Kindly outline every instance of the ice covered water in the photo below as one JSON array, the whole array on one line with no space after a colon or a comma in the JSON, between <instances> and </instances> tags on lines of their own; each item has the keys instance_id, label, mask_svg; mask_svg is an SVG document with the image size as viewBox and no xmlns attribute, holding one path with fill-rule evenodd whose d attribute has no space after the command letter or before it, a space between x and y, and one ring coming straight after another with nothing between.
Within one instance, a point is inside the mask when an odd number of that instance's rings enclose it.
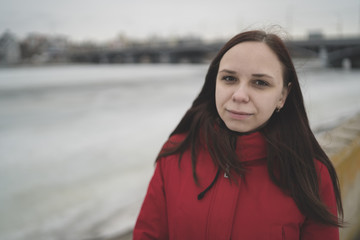
<instances>
[{"instance_id":1,"label":"ice covered water","mask_svg":"<svg viewBox=\"0 0 360 240\"><path fill-rule=\"evenodd\" d=\"M201 88L207 69L206 65L80 65L76 66L30 67L0 69L0 238L5 240L42 239L86 239L116 234L132 227L153 171L154 160L161 146L191 103ZM301 68L299 74L312 127L318 129L332 125L343 118L360 112L360 71L325 70Z\"/></svg>"},{"instance_id":2,"label":"ice covered water","mask_svg":"<svg viewBox=\"0 0 360 240\"><path fill-rule=\"evenodd\" d=\"M8 69L1 69L0 76L0 210L0 239L83 239L100 235L112 234L130 227L133 223L152 171L156 154L172 129L199 90L205 70L205 66L181 66L116 65L112 66L74 66Z\"/></svg>"}]
</instances>

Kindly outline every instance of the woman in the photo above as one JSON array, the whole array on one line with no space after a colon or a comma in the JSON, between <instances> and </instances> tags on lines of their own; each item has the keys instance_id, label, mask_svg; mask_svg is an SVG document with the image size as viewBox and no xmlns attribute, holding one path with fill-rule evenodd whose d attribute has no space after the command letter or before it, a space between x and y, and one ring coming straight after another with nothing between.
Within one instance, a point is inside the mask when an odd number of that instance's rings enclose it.
<instances>
[{"instance_id":1,"label":"woman","mask_svg":"<svg viewBox=\"0 0 360 240\"><path fill-rule=\"evenodd\" d=\"M297 76L292 61L284 44L278 36L260 31L248 31L240 34L231 39L219 52L210 65L202 90L171 135L158 157L155 172L150 184L133 233L134 239L325 239L330 240L339 238L338 228L341 222L337 216L338 212L342 217L342 207L337 176L333 166L319 145L310 129Z\"/></svg>"}]
</instances>

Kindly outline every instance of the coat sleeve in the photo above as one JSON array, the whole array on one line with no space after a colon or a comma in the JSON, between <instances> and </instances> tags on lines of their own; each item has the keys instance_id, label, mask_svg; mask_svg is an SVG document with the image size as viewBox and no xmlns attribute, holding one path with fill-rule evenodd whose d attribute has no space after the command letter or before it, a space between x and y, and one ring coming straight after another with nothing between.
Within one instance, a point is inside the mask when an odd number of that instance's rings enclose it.
<instances>
[{"instance_id":1,"label":"coat sleeve","mask_svg":"<svg viewBox=\"0 0 360 240\"><path fill-rule=\"evenodd\" d=\"M167 213L166 208L166 198L164 190L164 182L161 165L159 160L156 165L155 171L153 176L149 184L148 189L139 214L137 219L133 233L133 240L143 240L158 239L156 240L168 239Z\"/></svg>"},{"instance_id":2,"label":"coat sleeve","mask_svg":"<svg viewBox=\"0 0 360 240\"><path fill-rule=\"evenodd\" d=\"M339 240L339 231L338 227L336 227L320 224L312 220L308 219L304 222L301 233L301 240L315 240L320 239L335 240ZM328 171L326 167L320 162L319 173L319 184L320 196L322 200L329 210L334 216L337 216L337 208L335 196L332 181Z\"/></svg>"}]
</instances>

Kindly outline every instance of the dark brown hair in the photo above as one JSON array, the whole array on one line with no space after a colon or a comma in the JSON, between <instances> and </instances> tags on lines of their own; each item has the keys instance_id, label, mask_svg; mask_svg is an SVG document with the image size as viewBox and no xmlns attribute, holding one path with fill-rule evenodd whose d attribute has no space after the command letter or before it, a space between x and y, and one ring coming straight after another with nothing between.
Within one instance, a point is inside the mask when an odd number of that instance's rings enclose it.
<instances>
[{"instance_id":1,"label":"dark brown hair","mask_svg":"<svg viewBox=\"0 0 360 240\"><path fill-rule=\"evenodd\" d=\"M318 143L310 128L296 72L288 51L282 40L277 35L259 31L249 31L238 34L226 43L210 64L202 89L190 108L185 114L171 135L180 134L186 134L185 139L174 147L163 149L158 158L174 154L179 154L180 158L185 151L190 149L191 153L194 180L197 184L196 165L197 151L201 146L206 145L215 164L221 169L228 172L228 167L239 174L244 174L245 170L235 152L237 134L226 128L216 109L215 96L216 79L221 59L228 50L240 43L250 41L263 42L276 54L283 67L284 87L291 83L291 89L282 110L273 114L265 126L260 130L266 139L268 151L268 172L273 182L294 199L300 211L306 216L314 220L327 225L340 226L342 222L342 218L338 218L329 212L327 208L320 198L318 178L314 160L317 159L327 167L333 184L338 212L341 217L343 216L343 212L338 179L333 165Z\"/></svg>"}]
</instances>

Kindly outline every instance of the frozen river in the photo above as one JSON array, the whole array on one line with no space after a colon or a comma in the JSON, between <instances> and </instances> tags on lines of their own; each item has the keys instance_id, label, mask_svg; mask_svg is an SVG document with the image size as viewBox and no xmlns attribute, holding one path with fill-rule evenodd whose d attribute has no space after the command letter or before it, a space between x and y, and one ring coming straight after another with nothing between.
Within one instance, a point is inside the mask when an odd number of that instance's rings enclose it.
<instances>
[{"instance_id":1,"label":"frozen river","mask_svg":"<svg viewBox=\"0 0 360 240\"><path fill-rule=\"evenodd\" d=\"M0 240L53 240L94 239L98 237L111 236L132 228L149 180L152 174L154 160L160 148L200 90L208 65L185 65L88 65L6 68L0 69ZM299 75L312 127L316 130L332 126L342 119L360 112L360 71L351 71L316 69L300 64Z\"/></svg>"}]
</instances>

